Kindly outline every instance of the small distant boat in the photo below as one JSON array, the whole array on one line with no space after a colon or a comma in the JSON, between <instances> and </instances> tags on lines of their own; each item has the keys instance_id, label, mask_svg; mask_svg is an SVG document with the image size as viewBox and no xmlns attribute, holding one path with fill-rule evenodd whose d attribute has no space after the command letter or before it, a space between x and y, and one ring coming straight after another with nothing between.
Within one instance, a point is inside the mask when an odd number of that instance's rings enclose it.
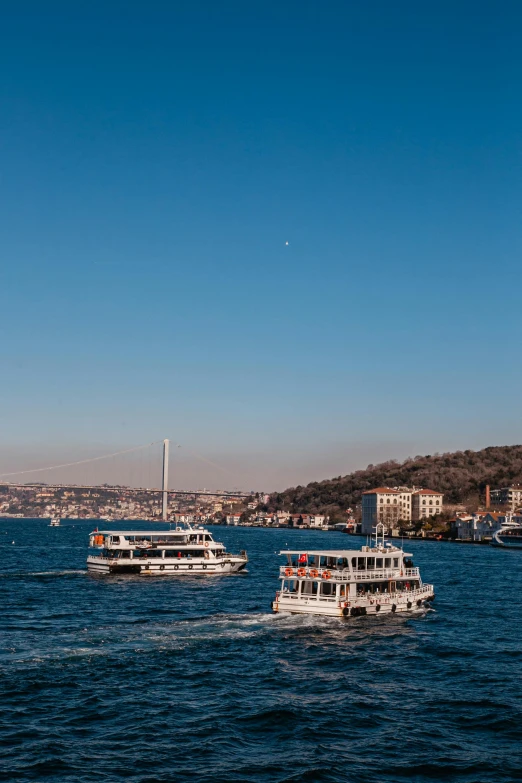
<instances>
[{"instance_id":1,"label":"small distant boat","mask_svg":"<svg viewBox=\"0 0 522 783\"><path fill-rule=\"evenodd\" d=\"M50 523L48 526L53 527L59 527L61 524L61 522L59 518L51 518Z\"/></svg>"},{"instance_id":2,"label":"small distant boat","mask_svg":"<svg viewBox=\"0 0 522 783\"><path fill-rule=\"evenodd\" d=\"M380 523L376 529L374 546L363 546L360 550L302 551L286 551L279 553L287 556L287 564L280 569L281 586L272 605L273 612L295 614L299 613L318 614L339 617L355 617L365 615L384 615L389 613L422 611L434 598L434 586L422 582L419 569L413 565L410 554L384 540L384 528Z\"/></svg>"},{"instance_id":3,"label":"small distant boat","mask_svg":"<svg viewBox=\"0 0 522 783\"><path fill-rule=\"evenodd\" d=\"M508 516L505 522L500 529L496 531L493 535L491 543L494 546L522 549L522 525L518 522L513 521L512 517Z\"/></svg>"}]
</instances>

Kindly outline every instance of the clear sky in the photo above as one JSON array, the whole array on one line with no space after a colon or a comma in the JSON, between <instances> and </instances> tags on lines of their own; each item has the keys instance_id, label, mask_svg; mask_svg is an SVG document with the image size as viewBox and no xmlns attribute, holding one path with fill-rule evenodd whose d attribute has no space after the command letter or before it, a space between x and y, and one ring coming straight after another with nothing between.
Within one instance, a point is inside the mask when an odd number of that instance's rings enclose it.
<instances>
[{"instance_id":1,"label":"clear sky","mask_svg":"<svg viewBox=\"0 0 522 783\"><path fill-rule=\"evenodd\" d=\"M382 459L522 441L520 406L522 135L522 4L518 2L307 0L61 1L18 0L4 5L0 30L0 317L1 335L0 468L4 471L38 466L62 457L73 459L167 437L181 444L174 484L276 488L337 475ZM189 458L189 448L222 468Z\"/></svg>"}]
</instances>

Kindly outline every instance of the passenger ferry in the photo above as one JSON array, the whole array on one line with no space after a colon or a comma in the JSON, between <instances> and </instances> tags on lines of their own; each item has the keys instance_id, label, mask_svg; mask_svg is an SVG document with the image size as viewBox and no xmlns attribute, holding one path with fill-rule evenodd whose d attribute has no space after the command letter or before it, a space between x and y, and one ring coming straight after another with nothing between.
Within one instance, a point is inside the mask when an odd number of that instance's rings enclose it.
<instances>
[{"instance_id":1,"label":"passenger ferry","mask_svg":"<svg viewBox=\"0 0 522 783\"><path fill-rule=\"evenodd\" d=\"M174 530L158 531L133 531L95 530L90 535L90 547L87 559L87 567L89 571L110 574L132 573L148 576L211 574L226 574L239 572L244 569L248 561L245 550L238 555L227 553L224 544L214 541L211 533L202 527L194 528L189 525L185 528L178 527Z\"/></svg>"},{"instance_id":2,"label":"passenger ferry","mask_svg":"<svg viewBox=\"0 0 522 783\"><path fill-rule=\"evenodd\" d=\"M522 548L522 525L518 522L514 521L511 516L508 516L505 522L500 529L496 531L493 535L491 543L494 546L499 546L518 549Z\"/></svg>"},{"instance_id":3,"label":"passenger ferry","mask_svg":"<svg viewBox=\"0 0 522 783\"><path fill-rule=\"evenodd\" d=\"M317 614L341 617L421 611L434 599L434 585L422 584L419 569L413 566L412 555L384 540L384 527L380 524L376 530L374 546L363 546L360 550L302 551L295 550L283 551L279 554L286 556L287 562L280 570L281 586L272 604L273 611L279 613L294 613Z\"/></svg>"},{"instance_id":4,"label":"passenger ferry","mask_svg":"<svg viewBox=\"0 0 522 783\"><path fill-rule=\"evenodd\" d=\"M61 526L61 522L59 518L51 518L50 522L48 526L52 527L56 527Z\"/></svg>"}]
</instances>

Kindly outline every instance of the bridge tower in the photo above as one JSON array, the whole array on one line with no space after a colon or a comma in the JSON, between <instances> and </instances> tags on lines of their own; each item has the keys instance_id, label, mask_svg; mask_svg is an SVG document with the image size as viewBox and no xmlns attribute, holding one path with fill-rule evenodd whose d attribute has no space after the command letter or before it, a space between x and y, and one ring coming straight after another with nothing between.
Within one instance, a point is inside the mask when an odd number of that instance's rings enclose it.
<instances>
[{"instance_id":1,"label":"bridge tower","mask_svg":"<svg viewBox=\"0 0 522 783\"><path fill-rule=\"evenodd\" d=\"M162 488L162 519L165 523L168 518L168 474L169 452L169 440L165 439L163 442L163 465Z\"/></svg>"}]
</instances>

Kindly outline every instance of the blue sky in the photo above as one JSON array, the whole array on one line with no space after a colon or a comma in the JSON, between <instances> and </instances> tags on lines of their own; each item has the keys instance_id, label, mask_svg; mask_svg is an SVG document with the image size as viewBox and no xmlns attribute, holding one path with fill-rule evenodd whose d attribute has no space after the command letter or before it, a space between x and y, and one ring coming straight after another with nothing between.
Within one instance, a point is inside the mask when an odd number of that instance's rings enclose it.
<instances>
[{"instance_id":1,"label":"blue sky","mask_svg":"<svg viewBox=\"0 0 522 783\"><path fill-rule=\"evenodd\" d=\"M522 123L520 34L522 9L518 2L284 2L32 2L21 0L4 10L0 36L0 156L1 348L0 469L36 467L55 457L80 457L171 436L187 450L175 467L175 484L277 488L340 474L385 458L520 441L520 230ZM189 448L220 465L229 477L188 455Z\"/></svg>"}]
</instances>

